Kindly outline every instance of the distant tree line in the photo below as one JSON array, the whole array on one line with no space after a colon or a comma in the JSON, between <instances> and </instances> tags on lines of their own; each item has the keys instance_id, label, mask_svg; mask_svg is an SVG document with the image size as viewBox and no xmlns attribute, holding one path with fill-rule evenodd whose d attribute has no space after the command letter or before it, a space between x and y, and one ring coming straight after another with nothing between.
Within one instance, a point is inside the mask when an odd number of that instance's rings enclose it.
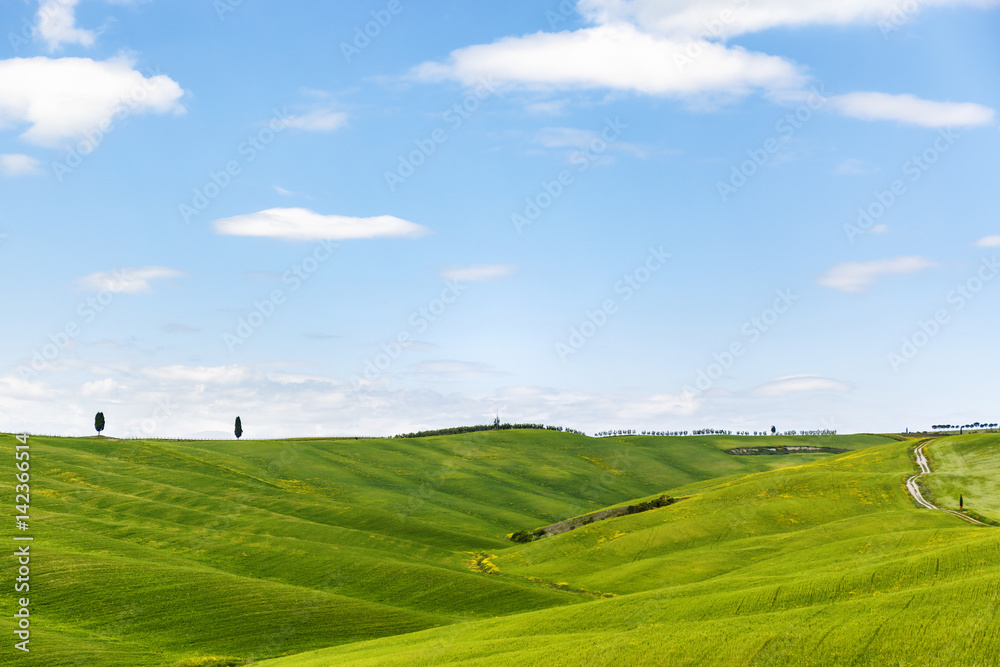
<instances>
[{"instance_id":1,"label":"distant tree line","mask_svg":"<svg viewBox=\"0 0 1000 667\"><path fill-rule=\"evenodd\" d=\"M492 424L485 425L465 426L416 432L396 435L395 438L414 438L447 435L496 430L547 430L586 435L581 431L570 428L533 423L501 423L497 421Z\"/></svg>"},{"instance_id":2,"label":"distant tree line","mask_svg":"<svg viewBox=\"0 0 1000 667\"><path fill-rule=\"evenodd\" d=\"M633 435L674 437L686 436L719 435L757 436L774 435L792 436L797 435L819 436L824 435L836 435L838 431L828 429L801 431L792 430L779 433L773 426L770 431L735 431L709 428L690 431L653 431L628 429L608 430L596 433L594 437L609 437Z\"/></svg>"},{"instance_id":3,"label":"distant tree line","mask_svg":"<svg viewBox=\"0 0 1000 667\"><path fill-rule=\"evenodd\" d=\"M998 423L985 423L975 422L975 423L963 425L933 425L932 430L958 430L982 428L998 428Z\"/></svg>"}]
</instances>

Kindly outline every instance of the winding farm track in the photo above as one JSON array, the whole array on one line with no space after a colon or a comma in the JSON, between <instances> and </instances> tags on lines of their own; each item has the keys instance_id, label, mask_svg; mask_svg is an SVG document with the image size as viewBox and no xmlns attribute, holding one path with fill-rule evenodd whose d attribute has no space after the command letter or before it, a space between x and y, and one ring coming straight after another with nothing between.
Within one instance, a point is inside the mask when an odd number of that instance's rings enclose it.
<instances>
[{"instance_id":1,"label":"winding farm track","mask_svg":"<svg viewBox=\"0 0 1000 667\"><path fill-rule=\"evenodd\" d=\"M906 483L907 490L917 503L923 507L928 509L941 511L950 514L970 523L981 526L988 525L954 510L941 509L924 499L916 482L917 479L931 472L928 461L923 452L924 447L932 441L927 441L915 448L914 452L916 457L916 461L920 469L919 473L910 477Z\"/></svg>"}]
</instances>

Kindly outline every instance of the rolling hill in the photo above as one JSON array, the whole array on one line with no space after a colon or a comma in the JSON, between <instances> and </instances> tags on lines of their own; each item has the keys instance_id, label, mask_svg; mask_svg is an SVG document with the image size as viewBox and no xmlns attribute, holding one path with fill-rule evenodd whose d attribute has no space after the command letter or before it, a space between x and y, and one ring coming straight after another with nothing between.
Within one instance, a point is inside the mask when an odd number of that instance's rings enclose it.
<instances>
[{"instance_id":1,"label":"rolling hill","mask_svg":"<svg viewBox=\"0 0 1000 667\"><path fill-rule=\"evenodd\" d=\"M593 438L550 431L501 431L405 440L129 441L32 437L32 514L36 551L33 625L47 665L238 665L254 659L273 667L349 664L995 664L1000 637L990 621L998 601L1000 543L992 528L974 528L944 513L918 510L902 486L912 469L911 444L877 436L746 438L726 436ZM527 544L513 545L504 535L664 493L682 500L667 507L598 522ZM927 450L935 460L976 460L976 466L946 471L957 489L963 477L997 480L996 435L937 440ZM801 453L779 456L733 456L727 448L798 445L852 450L845 454ZM4 455L11 455L15 439L0 435Z\"/></svg>"}]
</instances>

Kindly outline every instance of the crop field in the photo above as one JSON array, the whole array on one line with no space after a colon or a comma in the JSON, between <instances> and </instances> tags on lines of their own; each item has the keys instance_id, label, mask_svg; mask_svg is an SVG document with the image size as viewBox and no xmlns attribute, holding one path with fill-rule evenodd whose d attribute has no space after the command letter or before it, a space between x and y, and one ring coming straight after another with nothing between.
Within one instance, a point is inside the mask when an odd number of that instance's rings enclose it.
<instances>
[{"instance_id":1,"label":"crop field","mask_svg":"<svg viewBox=\"0 0 1000 667\"><path fill-rule=\"evenodd\" d=\"M985 518L1000 522L1000 476L997 471L998 444L1000 439L993 435L969 435L941 439L929 448L935 473L927 478L926 484L938 506L958 510L961 495L966 508Z\"/></svg>"},{"instance_id":2,"label":"crop field","mask_svg":"<svg viewBox=\"0 0 1000 667\"><path fill-rule=\"evenodd\" d=\"M859 665L997 665L1000 652L1000 533L915 505L903 485L914 470L913 443L874 435L755 438L729 436L593 438L551 431L500 431L414 439L211 442L32 438L33 652L23 664L59 667L150 666L219 667L254 663L271 667L446 664L491 665L750 664ZM984 516L997 516L1000 436L939 438L926 448L935 472L925 479L942 507L960 492ZM679 501L663 508L607 519L525 544L514 544L504 536L605 508L656 498L665 493ZM824 446L849 452L733 456L726 449L765 446ZM15 438L0 435L3 456L12 456ZM8 558L1 566L7 581L16 568Z\"/></svg>"}]
</instances>

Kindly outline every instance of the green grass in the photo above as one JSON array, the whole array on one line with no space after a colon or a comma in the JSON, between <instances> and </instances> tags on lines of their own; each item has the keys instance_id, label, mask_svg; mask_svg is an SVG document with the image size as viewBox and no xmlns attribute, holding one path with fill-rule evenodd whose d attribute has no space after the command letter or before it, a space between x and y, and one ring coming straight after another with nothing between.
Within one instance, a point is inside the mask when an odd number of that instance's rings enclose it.
<instances>
[{"instance_id":1,"label":"green grass","mask_svg":"<svg viewBox=\"0 0 1000 667\"><path fill-rule=\"evenodd\" d=\"M748 438L710 436L682 438L633 437L598 439L547 431L506 431L406 440L325 440L221 442L32 438L33 603L34 653L25 663L59 667L223 665L287 656L261 665L438 664L996 664L998 634L989 622L998 601L998 543L992 528L974 528L946 514L917 509L902 487L913 468L909 444L875 436ZM603 521L529 544L512 545L503 535L664 493L686 499L669 507ZM729 456L725 448L774 444L827 446L855 450L844 455ZM471 565L475 554L488 554L500 574L484 574ZM12 461L14 437L0 435L0 459ZM923 657L902 653L908 642L924 652ZM953 628L964 623L974 630L967 639ZM0 563L5 578L14 573L10 560ZM8 479L0 477L3 495L12 497ZM986 463L974 474L990 478Z\"/></svg>"},{"instance_id":2,"label":"green grass","mask_svg":"<svg viewBox=\"0 0 1000 667\"><path fill-rule=\"evenodd\" d=\"M996 665L1000 631L994 619L1000 605L1000 542L992 528L974 528L944 513L917 509L903 489L903 480L912 472L911 443L897 442L794 467L670 490L671 495L690 495L687 501L646 513L596 523L565 534L499 551L493 560L505 578L534 577L618 595L609 599L438 629L263 663L268 667L310 667L322 665L397 665L458 663L470 665L577 664L684 665Z\"/></svg>"},{"instance_id":3,"label":"green grass","mask_svg":"<svg viewBox=\"0 0 1000 667\"><path fill-rule=\"evenodd\" d=\"M923 482L930 491L938 506L958 510L960 495L964 496L965 508L994 521L1000 521L1000 476L996 473L1000 460L1000 438L994 435L979 434L975 435L944 437L934 441L924 449L931 460L934 473L923 478Z\"/></svg>"}]
</instances>

